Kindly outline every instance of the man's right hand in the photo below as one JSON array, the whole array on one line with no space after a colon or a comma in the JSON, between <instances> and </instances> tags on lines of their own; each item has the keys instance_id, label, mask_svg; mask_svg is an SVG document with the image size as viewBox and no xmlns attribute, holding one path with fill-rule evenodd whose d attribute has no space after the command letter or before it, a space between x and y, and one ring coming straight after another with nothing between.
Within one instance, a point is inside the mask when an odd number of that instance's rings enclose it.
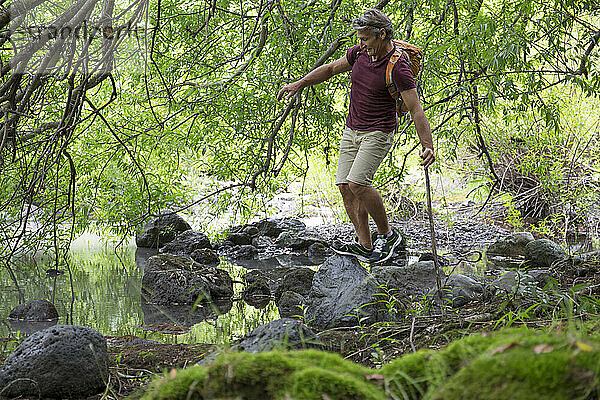
<instances>
[{"instance_id":1,"label":"man's right hand","mask_svg":"<svg viewBox=\"0 0 600 400\"><path fill-rule=\"evenodd\" d=\"M285 93L288 93L286 98L289 99L297 93L302 90L301 86L300 85L300 81L296 81L296 82L291 83L284 86L278 93L276 99L279 100L282 98Z\"/></svg>"}]
</instances>

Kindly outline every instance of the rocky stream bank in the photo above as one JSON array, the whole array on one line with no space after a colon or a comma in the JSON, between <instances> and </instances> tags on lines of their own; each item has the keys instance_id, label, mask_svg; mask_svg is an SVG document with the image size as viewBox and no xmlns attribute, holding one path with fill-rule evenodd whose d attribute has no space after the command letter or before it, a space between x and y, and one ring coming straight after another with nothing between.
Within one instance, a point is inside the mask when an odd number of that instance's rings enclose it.
<instances>
[{"instance_id":1,"label":"rocky stream bank","mask_svg":"<svg viewBox=\"0 0 600 400\"><path fill-rule=\"evenodd\" d=\"M523 350L522 342L531 343L527 332L510 332L441 350L444 345L475 332L490 332L509 326L550 327L561 333L575 322L587 324L586 334L594 335L598 331L595 318L600 280L598 252L570 254L558 244L548 239L537 239L527 232L516 233L467 219L436 225L437 243L443 251L440 291L434 263L429 252L428 226L422 221L394 223L404 234L404 246L386 265L366 266L351 257L335 255L330 248L334 240L351 240L351 225L307 227L294 218L268 219L232 228L224 240L213 244L203 233L192 230L178 215L170 214L151 222L136 240L139 248L155 249L139 260L144 269L142 284L144 300L151 305L177 308L170 329L184 328L194 323L194 315L229 307L235 295L259 309L274 300L281 318L254 329L227 349L205 344L161 344L134 337L105 338L89 328L56 325L32 334L6 359L0 370L0 396L120 398L130 395L140 397L154 373L167 371L166 377L146 394L149 398L176 398L164 382L171 382L193 398L272 398L311 398L315 394L301 391L305 377L292 378L288 392L277 389L277 374L269 377L262 363L268 354L285 365L291 371L307 371L306 362L321 366L312 379L337 374L356 374L352 384L331 378L332 386L314 386L326 398L393 398L403 391L411 398L422 398L430 388L440 389L438 379L467 373L457 360L468 362L493 352L511 357L513 347ZM571 367L580 373L567 383L586 395L596 392L593 364L600 350L595 340L583 341L556 334L536 338L527 348L561 349L578 350L585 356ZM15 309L11 317L17 320L48 319L53 307L37 302ZM218 265L223 258L249 269L239 282ZM448 368L437 376L423 376L433 360L443 360ZM231 372L231 384L221 387L218 379L205 380L227 366ZM243 377L237 366L248 362L258 369L254 378ZM437 398L459 397L460 378L454 386L445 388ZM315 348L304 357L280 351ZM423 384L415 385L400 376L403 370ZM342 384L357 389L352 392L331 389ZM258 382L247 391L242 387L247 379ZM320 350L338 354L347 361L321 354ZM396 392L385 385L405 381ZM471 349L456 357L456 348ZM264 359L240 355L262 354ZM185 367L189 374L172 369ZM413 352L427 348L429 353ZM188 387L192 381L198 390ZM202 367L186 368L200 363Z\"/></svg>"}]
</instances>

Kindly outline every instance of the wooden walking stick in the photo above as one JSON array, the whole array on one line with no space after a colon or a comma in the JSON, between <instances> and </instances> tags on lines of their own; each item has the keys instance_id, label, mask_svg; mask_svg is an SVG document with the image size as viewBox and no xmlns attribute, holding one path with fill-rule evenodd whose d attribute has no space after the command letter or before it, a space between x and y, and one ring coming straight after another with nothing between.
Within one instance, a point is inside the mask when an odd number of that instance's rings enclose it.
<instances>
[{"instance_id":1,"label":"wooden walking stick","mask_svg":"<svg viewBox=\"0 0 600 400\"><path fill-rule=\"evenodd\" d=\"M427 198L428 213L429 219L432 250L432 251L436 273L438 293L441 301L442 298L441 271L438 258L437 249L437 245L435 233L434 222L433 217L431 196L430 181L428 171L428 167L424 167L425 175L425 179ZM442 309L444 313L444 308L442 308Z\"/></svg>"}]
</instances>

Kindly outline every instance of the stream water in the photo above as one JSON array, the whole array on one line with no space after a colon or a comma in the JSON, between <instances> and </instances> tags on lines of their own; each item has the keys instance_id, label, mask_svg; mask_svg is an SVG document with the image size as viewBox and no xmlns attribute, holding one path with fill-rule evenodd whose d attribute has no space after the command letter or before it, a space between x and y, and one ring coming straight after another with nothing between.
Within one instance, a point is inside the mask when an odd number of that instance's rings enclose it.
<instances>
[{"instance_id":1,"label":"stream water","mask_svg":"<svg viewBox=\"0 0 600 400\"><path fill-rule=\"evenodd\" d=\"M13 269L26 301L44 299L51 301L55 304L59 315L59 320L33 325L7 319L13 308L19 304L19 295L6 269L0 269L0 351L9 351L18 337L52 324L73 324L91 327L107 337L130 335L165 343L212 343L226 346L260 325L279 318L277 307L272 301L262 308L253 307L239 298L244 285L234 282L235 295L232 302L199 307L192 310L188 307L159 307L145 302L142 295L141 284L144 261L154 253L145 249L137 249L133 240L116 250L114 244L106 237L86 233L72 244L68 267L65 273L54 278L47 275L46 270L55 267L40 259L19 260ZM242 281L242 277L249 269L285 266L311 266L311 260L284 256L259 261L247 260L241 266L222 261L219 267L228 271L234 281ZM297 195L278 196L268 203L272 217L282 217L298 207ZM200 207L187 216L197 225L207 224L207 229L223 229L225 221L194 221L194 215L206 215L205 210ZM334 219L327 206L309 218L311 224L334 223ZM180 329L182 325L189 327L187 331Z\"/></svg>"},{"instance_id":2,"label":"stream water","mask_svg":"<svg viewBox=\"0 0 600 400\"><path fill-rule=\"evenodd\" d=\"M25 300L45 299L54 302L59 314L59 320L34 325L6 319L11 310L19 304L18 292L6 271L0 272L0 338L14 338L18 335L26 335L28 331L37 330L39 326L65 323L88 326L108 337L130 335L166 343L211 343L225 345L264 323L279 318L276 306L271 302L263 308L256 308L239 299L242 285L234 284L236 294L233 301L195 308L175 307L165 308L146 303L143 299L141 288L142 270L140 266L150 254L131 245L116 251L109 246L96 241L88 245L80 243L72 249L68 271L56 277L49 277L46 271L49 266L40 261L30 260L26 268L15 268ZM228 271L234 280L240 281L247 269L223 261L219 267ZM181 329L183 325L189 327L188 331Z\"/></svg>"}]
</instances>

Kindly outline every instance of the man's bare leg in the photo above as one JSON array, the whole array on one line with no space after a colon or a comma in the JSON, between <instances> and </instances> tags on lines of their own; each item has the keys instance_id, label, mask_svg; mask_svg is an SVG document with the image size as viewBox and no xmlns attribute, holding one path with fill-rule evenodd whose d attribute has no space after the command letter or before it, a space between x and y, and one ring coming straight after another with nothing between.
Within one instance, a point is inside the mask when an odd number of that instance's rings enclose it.
<instances>
[{"instance_id":1,"label":"man's bare leg","mask_svg":"<svg viewBox=\"0 0 600 400\"><path fill-rule=\"evenodd\" d=\"M372 248L371 236L368 221L369 213L362 202L350 189L348 184L340 184L338 187L342 196L346 212L354 226L359 240L359 243L368 249Z\"/></svg>"},{"instance_id":2,"label":"man's bare leg","mask_svg":"<svg viewBox=\"0 0 600 400\"><path fill-rule=\"evenodd\" d=\"M377 227L379 234L388 234L391 230L383 202L382 198L375 188L368 186L359 185L349 181L348 188L353 195L359 202L366 211L373 219Z\"/></svg>"}]
</instances>

